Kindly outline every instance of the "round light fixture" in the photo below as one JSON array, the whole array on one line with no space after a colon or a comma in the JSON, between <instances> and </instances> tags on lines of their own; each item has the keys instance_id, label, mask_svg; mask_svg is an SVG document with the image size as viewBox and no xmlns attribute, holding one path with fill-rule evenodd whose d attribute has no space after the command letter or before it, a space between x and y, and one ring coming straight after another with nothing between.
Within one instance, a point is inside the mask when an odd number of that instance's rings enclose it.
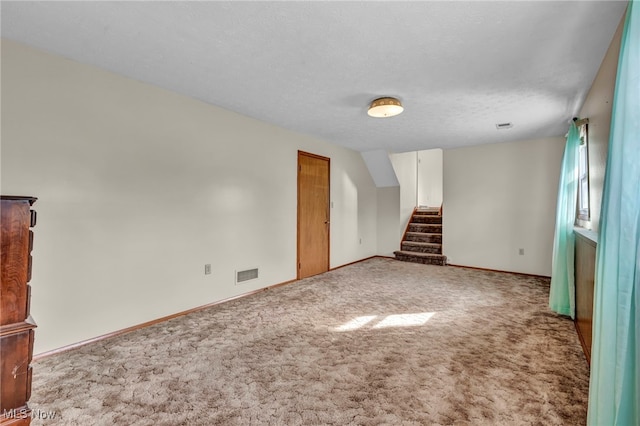
<instances>
[{"instance_id":1,"label":"round light fixture","mask_svg":"<svg viewBox=\"0 0 640 426\"><path fill-rule=\"evenodd\" d=\"M401 103L398 99L390 97L384 97L373 100L368 110L368 115L372 117L383 118L395 116L403 112L404 109Z\"/></svg>"}]
</instances>

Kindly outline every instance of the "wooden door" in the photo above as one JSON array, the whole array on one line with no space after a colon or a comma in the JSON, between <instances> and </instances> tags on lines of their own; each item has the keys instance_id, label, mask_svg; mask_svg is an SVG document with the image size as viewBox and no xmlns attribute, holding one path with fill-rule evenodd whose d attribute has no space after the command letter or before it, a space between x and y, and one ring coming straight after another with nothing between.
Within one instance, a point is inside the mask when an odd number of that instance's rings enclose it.
<instances>
[{"instance_id":1,"label":"wooden door","mask_svg":"<svg viewBox=\"0 0 640 426\"><path fill-rule=\"evenodd\" d=\"M298 279L329 271L329 242L330 228L329 197L330 159L299 151L298 158Z\"/></svg>"}]
</instances>

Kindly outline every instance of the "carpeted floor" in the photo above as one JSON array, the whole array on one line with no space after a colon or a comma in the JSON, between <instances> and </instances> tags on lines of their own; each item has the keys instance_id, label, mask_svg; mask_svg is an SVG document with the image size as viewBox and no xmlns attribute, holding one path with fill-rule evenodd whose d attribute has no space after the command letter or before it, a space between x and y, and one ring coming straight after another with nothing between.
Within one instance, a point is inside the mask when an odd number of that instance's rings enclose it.
<instances>
[{"instance_id":1,"label":"carpeted floor","mask_svg":"<svg viewBox=\"0 0 640 426\"><path fill-rule=\"evenodd\" d=\"M377 258L227 303L35 362L31 406L37 410L57 412L54 421L33 421L34 425L377 425L585 425L588 390L588 368L572 322L550 312L547 307L549 280L503 273L405 263L389 259Z\"/></svg>"}]
</instances>

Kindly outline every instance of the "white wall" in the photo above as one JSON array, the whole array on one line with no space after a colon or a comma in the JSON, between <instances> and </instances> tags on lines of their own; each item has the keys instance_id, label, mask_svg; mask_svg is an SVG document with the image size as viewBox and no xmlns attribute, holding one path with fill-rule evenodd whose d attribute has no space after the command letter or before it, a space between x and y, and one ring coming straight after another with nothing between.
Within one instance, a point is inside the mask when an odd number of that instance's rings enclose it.
<instances>
[{"instance_id":1,"label":"white wall","mask_svg":"<svg viewBox=\"0 0 640 426\"><path fill-rule=\"evenodd\" d=\"M38 196L32 287L32 313L38 324L35 343L35 354L260 288L296 278L296 169L298 149L331 157L331 267L338 266L377 254L377 191L360 154L98 69L2 40L2 194ZM234 286L235 269L260 267L260 279ZM212 263L212 275L204 275L204 263Z\"/></svg>"},{"instance_id":2,"label":"white wall","mask_svg":"<svg viewBox=\"0 0 640 426\"><path fill-rule=\"evenodd\" d=\"M589 171L590 221L579 221L581 225L596 232L599 230L600 213L609 140L613 101L621 38L625 17L625 13L614 36L597 75L580 112L580 118L589 118L589 137L588 148Z\"/></svg>"},{"instance_id":3,"label":"white wall","mask_svg":"<svg viewBox=\"0 0 640 426\"><path fill-rule=\"evenodd\" d=\"M401 235L398 237L401 238L410 219L417 202L417 152L407 152L405 153L394 153L389 155L400 186L400 217Z\"/></svg>"},{"instance_id":4,"label":"white wall","mask_svg":"<svg viewBox=\"0 0 640 426\"><path fill-rule=\"evenodd\" d=\"M400 239L416 206L441 207L443 195L443 151L439 149L428 150L389 154L390 159L398 181L400 185L400 222L401 226Z\"/></svg>"},{"instance_id":5,"label":"white wall","mask_svg":"<svg viewBox=\"0 0 640 426\"><path fill-rule=\"evenodd\" d=\"M432 149L430 150L417 151L417 159L418 163L417 168L417 190L418 206L441 207L443 196L443 149Z\"/></svg>"},{"instance_id":6,"label":"white wall","mask_svg":"<svg viewBox=\"0 0 640 426\"><path fill-rule=\"evenodd\" d=\"M392 187L378 188L377 197L377 227L377 238L378 244L377 251L379 255L386 256L393 256L395 251L400 249L400 242L404 229L400 225L400 186Z\"/></svg>"},{"instance_id":7,"label":"white wall","mask_svg":"<svg viewBox=\"0 0 640 426\"><path fill-rule=\"evenodd\" d=\"M529 141L483 145L444 151L443 252L452 264L540 275L550 276L553 239L559 172L565 140L561 137ZM524 255L519 255L519 248L524 248Z\"/></svg>"},{"instance_id":8,"label":"white wall","mask_svg":"<svg viewBox=\"0 0 640 426\"><path fill-rule=\"evenodd\" d=\"M400 226L400 194L401 188L391 161L390 155L384 150L376 150L361 153L362 157L377 188L377 254L383 256L394 256L394 251L399 250L402 233Z\"/></svg>"},{"instance_id":9,"label":"white wall","mask_svg":"<svg viewBox=\"0 0 640 426\"><path fill-rule=\"evenodd\" d=\"M398 181L387 151L385 150L375 150L373 151L361 152L361 154L374 181L374 182L378 188L387 187L396 187L400 185Z\"/></svg>"}]
</instances>

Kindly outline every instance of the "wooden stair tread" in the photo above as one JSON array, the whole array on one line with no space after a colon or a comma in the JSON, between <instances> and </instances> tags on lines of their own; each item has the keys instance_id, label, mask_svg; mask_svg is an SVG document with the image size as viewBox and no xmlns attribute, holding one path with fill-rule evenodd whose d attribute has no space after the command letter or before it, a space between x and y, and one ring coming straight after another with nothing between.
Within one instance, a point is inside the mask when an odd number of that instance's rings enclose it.
<instances>
[{"instance_id":1,"label":"wooden stair tread","mask_svg":"<svg viewBox=\"0 0 640 426\"><path fill-rule=\"evenodd\" d=\"M421 236L419 235L426 236L440 236L443 234L441 233L437 233L419 232L410 231L406 233L408 234L407 235Z\"/></svg>"},{"instance_id":2,"label":"wooden stair tread","mask_svg":"<svg viewBox=\"0 0 640 426\"><path fill-rule=\"evenodd\" d=\"M399 251L395 251L394 254L399 254L409 256L421 257L430 258L442 258L447 257L442 254L428 253L419 252L405 251L401 250Z\"/></svg>"},{"instance_id":3,"label":"wooden stair tread","mask_svg":"<svg viewBox=\"0 0 640 426\"><path fill-rule=\"evenodd\" d=\"M428 247L440 247L443 245L439 243L432 243L413 241L402 241L402 244L411 245L411 246ZM435 234L438 235L440 234Z\"/></svg>"},{"instance_id":4,"label":"wooden stair tread","mask_svg":"<svg viewBox=\"0 0 640 426\"><path fill-rule=\"evenodd\" d=\"M438 208L419 208L415 210L416 215L417 214L435 214L439 215L440 209Z\"/></svg>"}]
</instances>

